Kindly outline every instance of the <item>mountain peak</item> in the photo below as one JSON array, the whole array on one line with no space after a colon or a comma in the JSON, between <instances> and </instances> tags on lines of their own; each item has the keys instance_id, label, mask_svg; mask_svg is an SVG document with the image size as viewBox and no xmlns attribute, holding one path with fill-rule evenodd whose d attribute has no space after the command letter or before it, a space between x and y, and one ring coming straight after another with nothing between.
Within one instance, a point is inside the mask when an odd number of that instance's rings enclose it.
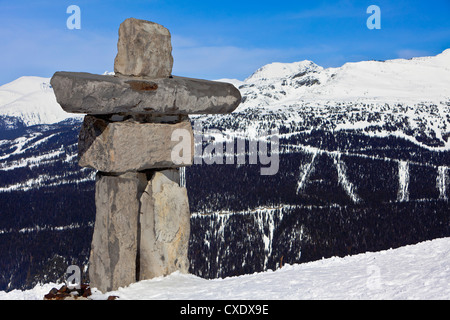
<instances>
[{"instance_id":1,"label":"mountain peak","mask_svg":"<svg viewBox=\"0 0 450 320\"><path fill-rule=\"evenodd\" d=\"M450 56L450 48L449 48L445 50L440 54L438 55L449 56Z\"/></svg>"},{"instance_id":2,"label":"mountain peak","mask_svg":"<svg viewBox=\"0 0 450 320\"><path fill-rule=\"evenodd\" d=\"M450 100L450 89L448 85L450 81L450 48L435 56L406 59L397 59L382 61L364 61L347 63L337 68L323 68L308 60L290 63L272 63L264 66L255 71L239 88L244 99L240 111L249 107L266 106L277 108L301 101L319 103L328 101L333 102L374 102L383 104L392 102L417 104L431 102L435 104L443 103Z\"/></svg>"},{"instance_id":3,"label":"mountain peak","mask_svg":"<svg viewBox=\"0 0 450 320\"><path fill-rule=\"evenodd\" d=\"M72 117L79 117L79 115L66 113L59 105L56 100L50 83L50 79L46 78L31 76L23 76L15 80L0 87L0 116L6 116L18 118L24 122L27 126L38 124L49 124L59 122Z\"/></svg>"},{"instance_id":4,"label":"mountain peak","mask_svg":"<svg viewBox=\"0 0 450 320\"><path fill-rule=\"evenodd\" d=\"M262 67L257 70L249 77L244 82L275 79L284 78L290 78L298 76L300 74L305 74L311 72L316 72L322 70L323 68L308 60L298 62L284 63L276 62L268 64Z\"/></svg>"}]
</instances>

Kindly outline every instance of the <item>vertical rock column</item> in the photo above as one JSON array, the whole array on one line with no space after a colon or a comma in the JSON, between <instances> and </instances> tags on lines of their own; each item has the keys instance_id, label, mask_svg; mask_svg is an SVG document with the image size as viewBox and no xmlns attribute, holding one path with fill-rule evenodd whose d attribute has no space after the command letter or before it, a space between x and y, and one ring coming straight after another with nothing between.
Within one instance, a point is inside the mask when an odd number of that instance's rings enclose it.
<instances>
[{"instance_id":1,"label":"vertical rock column","mask_svg":"<svg viewBox=\"0 0 450 320\"><path fill-rule=\"evenodd\" d=\"M119 28L118 52L115 62L115 76L98 75L70 72L55 72L51 82L58 102L65 111L86 114L79 136L79 166L97 169L95 201L96 205L96 217L89 264L90 285L104 292L124 287L136 281L169 274L175 271L188 272L189 264L187 253L190 231L190 216L187 189L180 186L178 167L192 165L194 155L193 134L188 114L230 113L239 105L241 98L239 91L232 84L171 76L173 57L169 31L161 25L152 22L131 18L124 21ZM173 150L181 151L180 157L173 159Z\"/></svg>"},{"instance_id":2,"label":"vertical rock column","mask_svg":"<svg viewBox=\"0 0 450 320\"><path fill-rule=\"evenodd\" d=\"M187 274L189 267L187 252L190 226L189 221L190 214L187 190L179 186L178 164L172 162L172 149L180 142L171 140L172 134L176 129L189 133L189 143L184 151L189 154L188 161L182 165L192 164L193 150L193 136L190 122L186 119L171 123L151 122L138 122L132 118L125 121L114 122L95 116L87 115L81 129L79 145L79 164L98 169L96 184L96 220L91 250L89 273L91 283L102 291L108 291L123 287L138 280L147 279L157 276L166 275L178 270Z\"/></svg>"},{"instance_id":3,"label":"vertical rock column","mask_svg":"<svg viewBox=\"0 0 450 320\"><path fill-rule=\"evenodd\" d=\"M141 197L140 226L140 240L139 279L149 279L157 276L170 274L175 271L187 273L189 268L189 262L187 257L190 227L190 219L188 198L186 188L182 187L171 179L174 175L173 169L172 170L156 171L153 175Z\"/></svg>"},{"instance_id":4,"label":"vertical rock column","mask_svg":"<svg viewBox=\"0 0 450 320\"><path fill-rule=\"evenodd\" d=\"M116 176L112 176L98 173L96 177L96 191L95 195L96 207L96 219L91 249L89 274L91 283L103 291L108 291L132 283L136 281L136 268L138 261L136 260L138 240L138 230L139 218L136 213L140 208L140 201L139 197L147 183L146 174L130 172Z\"/></svg>"}]
</instances>

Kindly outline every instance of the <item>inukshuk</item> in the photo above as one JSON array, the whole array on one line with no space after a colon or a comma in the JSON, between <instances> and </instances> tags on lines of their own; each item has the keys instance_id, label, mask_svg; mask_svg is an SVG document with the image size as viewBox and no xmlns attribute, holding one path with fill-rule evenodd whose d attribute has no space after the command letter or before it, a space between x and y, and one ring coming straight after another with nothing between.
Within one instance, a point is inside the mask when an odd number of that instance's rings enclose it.
<instances>
[{"instance_id":1,"label":"inukshuk","mask_svg":"<svg viewBox=\"0 0 450 320\"><path fill-rule=\"evenodd\" d=\"M179 185L179 167L192 165L194 152L194 141L189 114L231 113L242 100L239 92L232 84L171 76L173 65L171 35L167 29L157 23L131 18L124 21L119 28L118 52L114 65L115 76L73 72L56 72L50 80L58 102L66 112L86 114L79 136L78 151L79 166L97 169L95 195L96 217L89 263L89 275L91 286L105 292L123 287L140 280L168 274L176 271L189 272L188 245L190 233L190 213L186 188ZM172 134L177 128L189 133L188 148L183 148L182 162L173 160L173 148L182 140L173 139Z\"/></svg>"}]
</instances>

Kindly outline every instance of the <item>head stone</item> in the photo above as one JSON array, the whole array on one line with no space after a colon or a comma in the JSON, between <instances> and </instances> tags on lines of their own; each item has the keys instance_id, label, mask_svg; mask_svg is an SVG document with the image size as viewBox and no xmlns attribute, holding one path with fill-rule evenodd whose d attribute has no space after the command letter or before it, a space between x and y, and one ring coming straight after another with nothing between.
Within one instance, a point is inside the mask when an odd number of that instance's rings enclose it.
<instances>
[{"instance_id":1,"label":"head stone","mask_svg":"<svg viewBox=\"0 0 450 320\"><path fill-rule=\"evenodd\" d=\"M173 64L171 37L169 30L159 24L152 22L133 18L129 18L122 23L119 28L118 52L114 64L114 72L126 76L131 76L155 78L165 78L171 76Z\"/></svg>"}]
</instances>

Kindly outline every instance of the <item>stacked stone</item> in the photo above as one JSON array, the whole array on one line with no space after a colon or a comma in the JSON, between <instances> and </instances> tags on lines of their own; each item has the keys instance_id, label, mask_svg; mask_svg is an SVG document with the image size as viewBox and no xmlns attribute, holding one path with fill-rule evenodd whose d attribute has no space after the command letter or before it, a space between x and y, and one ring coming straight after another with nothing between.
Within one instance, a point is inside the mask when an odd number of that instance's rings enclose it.
<instances>
[{"instance_id":1,"label":"stacked stone","mask_svg":"<svg viewBox=\"0 0 450 320\"><path fill-rule=\"evenodd\" d=\"M130 18L121 23L119 30L118 53L114 63L115 76L70 72L56 72L50 81L58 102L66 112L86 114L79 136L79 165L96 169L96 217L89 264L90 285L104 292L118 289L136 281L169 274L175 271L187 273L189 268L187 252L190 232L190 213L186 188L180 187L178 167L192 165L194 152L192 129L188 114L230 113L239 105L241 98L239 91L232 84L171 76L173 61L170 31L162 26L152 22ZM177 128L189 133L188 157L181 163L172 159L172 150L180 141L172 141L172 134Z\"/></svg>"}]
</instances>

